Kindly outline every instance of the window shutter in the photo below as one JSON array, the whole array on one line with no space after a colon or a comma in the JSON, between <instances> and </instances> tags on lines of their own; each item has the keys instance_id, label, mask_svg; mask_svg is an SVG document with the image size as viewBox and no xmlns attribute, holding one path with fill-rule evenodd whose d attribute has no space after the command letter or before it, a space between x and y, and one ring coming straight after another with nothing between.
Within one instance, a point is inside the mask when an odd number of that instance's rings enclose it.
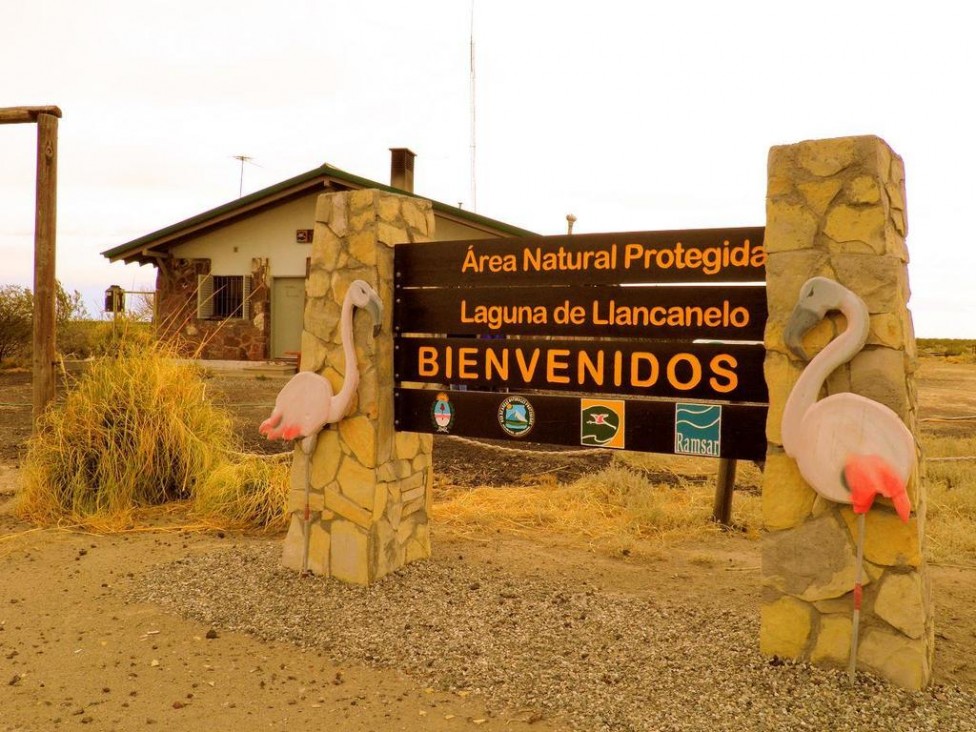
<instances>
[{"instance_id":1,"label":"window shutter","mask_svg":"<svg viewBox=\"0 0 976 732\"><path fill-rule=\"evenodd\" d=\"M243 276L242 294L243 296L241 317L246 320L250 319L251 306L250 297L251 299L252 278L249 276Z\"/></svg>"},{"instance_id":2,"label":"window shutter","mask_svg":"<svg viewBox=\"0 0 976 732\"><path fill-rule=\"evenodd\" d=\"M202 319L209 319L213 317L213 277L210 275L198 275L197 298L197 318Z\"/></svg>"}]
</instances>

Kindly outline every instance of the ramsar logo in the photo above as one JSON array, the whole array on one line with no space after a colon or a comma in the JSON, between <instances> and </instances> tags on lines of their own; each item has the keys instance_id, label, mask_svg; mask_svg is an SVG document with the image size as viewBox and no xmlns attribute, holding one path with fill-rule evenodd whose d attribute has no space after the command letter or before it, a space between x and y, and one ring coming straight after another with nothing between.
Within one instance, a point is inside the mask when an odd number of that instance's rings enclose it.
<instances>
[{"instance_id":1,"label":"ramsar logo","mask_svg":"<svg viewBox=\"0 0 976 732\"><path fill-rule=\"evenodd\" d=\"M580 426L581 444L585 446L625 449L625 401L621 400L587 399L581 399L580 406Z\"/></svg>"},{"instance_id":2,"label":"ramsar logo","mask_svg":"<svg viewBox=\"0 0 976 732\"><path fill-rule=\"evenodd\" d=\"M721 423L722 409L721 405L710 405L683 403L676 403L675 408L675 442L674 453L679 454L719 457L721 445Z\"/></svg>"}]
</instances>

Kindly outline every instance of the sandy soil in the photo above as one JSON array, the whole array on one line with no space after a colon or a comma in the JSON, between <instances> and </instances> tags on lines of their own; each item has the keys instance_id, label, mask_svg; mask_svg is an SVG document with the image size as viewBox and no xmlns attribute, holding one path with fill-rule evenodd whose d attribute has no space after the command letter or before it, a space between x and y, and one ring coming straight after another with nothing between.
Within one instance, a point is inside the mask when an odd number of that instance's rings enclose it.
<instances>
[{"instance_id":1,"label":"sandy soil","mask_svg":"<svg viewBox=\"0 0 976 732\"><path fill-rule=\"evenodd\" d=\"M181 532L179 516L151 530L107 537L70 531L35 530L10 514L18 479L16 462L30 429L29 410L0 405L0 689L0 731L64 729L81 724L90 729L129 730L151 727L185 730L458 730L463 729L566 730L560 718L540 718L536 710L490 708L476 695L460 695L428 687L398 671L346 664L338 667L323 653L264 641L168 615L155 606L128 604L120 588L161 563L223 547L280 541L280 537L260 538ZM624 596L652 593L677 604L712 603L749 617L759 612L759 545L737 536L719 536L674 550L668 560L600 556L555 540L544 543L494 536L489 540L452 537L434 528L434 556L462 555L465 562L502 561L515 574L551 574L582 582L596 582L604 592ZM935 682L976 689L976 572L972 568L932 567L938 630ZM926 361L920 374L922 417L976 414L976 367ZM247 449L269 449L252 434L284 380L216 375L213 389L230 403L259 405L236 410ZM474 450L435 448L437 467L449 477L472 469L488 475L491 459ZM24 374L0 374L0 404L30 402L29 377ZM512 475L550 471L571 478L582 466L554 459L550 465L536 460L504 467ZM930 423L945 434L970 434L972 424Z\"/></svg>"}]
</instances>

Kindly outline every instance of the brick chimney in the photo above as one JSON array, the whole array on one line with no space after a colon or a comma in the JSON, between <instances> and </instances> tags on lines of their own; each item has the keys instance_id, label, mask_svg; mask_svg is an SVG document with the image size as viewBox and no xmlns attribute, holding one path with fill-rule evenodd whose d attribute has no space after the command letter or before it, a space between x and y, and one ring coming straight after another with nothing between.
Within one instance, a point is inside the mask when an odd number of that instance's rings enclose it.
<instances>
[{"instance_id":1,"label":"brick chimney","mask_svg":"<svg viewBox=\"0 0 976 732\"><path fill-rule=\"evenodd\" d=\"M411 193L413 193L414 166L415 153L406 148L390 148L391 156L391 170L390 185L395 188Z\"/></svg>"}]
</instances>

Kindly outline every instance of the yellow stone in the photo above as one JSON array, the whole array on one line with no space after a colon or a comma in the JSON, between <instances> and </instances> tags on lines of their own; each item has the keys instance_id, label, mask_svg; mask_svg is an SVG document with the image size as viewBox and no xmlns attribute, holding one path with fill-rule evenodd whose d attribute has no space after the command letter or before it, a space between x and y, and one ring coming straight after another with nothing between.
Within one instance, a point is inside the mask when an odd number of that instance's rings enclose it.
<instances>
[{"instance_id":1,"label":"yellow stone","mask_svg":"<svg viewBox=\"0 0 976 732\"><path fill-rule=\"evenodd\" d=\"M312 456L312 469L311 474L313 487L320 490L333 481L336 477L343 454L340 447L338 432L333 428L326 428L319 434L315 450Z\"/></svg>"},{"instance_id":2,"label":"yellow stone","mask_svg":"<svg viewBox=\"0 0 976 732\"><path fill-rule=\"evenodd\" d=\"M330 535L320 521L314 521L311 526L309 545L308 567L315 575L328 576L330 571L330 548L331 540Z\"/></svg>"},{"instance_id":3,"label":"yellow stone","mask_svg":"<svg viewBox=\"0 0 976 732\"><path fill-rule=\"evenodd\" d=\"M309 331L303 331L301 341L301 370L308 371L318 372L324 364L326 355L326 350L324 344Z\"/></svg>"},{"instance_id":4,"label":"yellow stone","mask_svg":"<svg viewBox=\"0 0 976 732\"><path fill-rule=\"evenodd\" d=\"M401 197L392 195L382 195L379 200L378 205L378 211L380 218L384 221L391 223L396 223L400 214L400 205Z\"/></svg>"},{"instance_id":5,"label":"yellow stone","mask_svg":"<svg viewBox=\"0 0 976 732\"><path fill-rule=\"evenodd\" d=\"M764 528L768 530L779 530L789 528L800 524L810 516L817 494L802 478L793 459L780 452L769 452L767 456L763 474L762 505Z\"/></svg>"},{"instance_id":6,"label":"yellow stone","mask_svg":"<svg viewBox=\"0 0 976 732\"><path fill-rule=\"evenodd\" d=\"M866 627L859 641L857 657L858 666L871 671L899 686L911 690L920 690L926 686L931 676L931 669L929 661L929 643L926 638L916 639L908 638L896 632L876 627Z\"/></svg>"},{"instance_id":7,"label":"yellow stone","mask_svg":"<svg viewBox=\"0 0 976 732\"><path fill-rule=\"evenodd\" d=\"M306 280L306 297L323 297L328 293L329 287L329 278L322 268L314 268Z\"/></svg>"},{"instance_id":8,"label":"yellow stone","mask_svg":"<svg viewBox=\"0 0 976 732\"><path fill-rule=\"evenodd\" d=\"M396 456L400 459L412 460L418 453L420 449L420 437L419 433L405 432L397 432L395 436L396 450Z\"/></svg>"},{"instance_id":9,"label":"yellow stone","mask_svg":"<svg viewBox=\"0 0 976 732\"><path fill-rule=\"evenodd\" d=\"M352 211L359 211L364 209L373 207L377 192L375 189L363 189L354 191L348 193L349 203L349 209Z\"/></svg>"},{"instance_id":10,"label":"yellow stone","mask_svg":"<svg viewBox=\"0 0 976 732\"><path fill-rule=\"evenodd\" d=\"M372 520L371 512L363 508L353 501L328 487L324 492L325 506L327 510L332 511L342 517L362 527L367 527L371 524Z\"/></svg>"},{"instance_id":11,"label":"yellow stone","mask_svg":"<svg viewBox=\"0 0 976 732\"><path fill-rule=\"evenodd\" d=\"M826 218L824 226L824 233L835 242L847 244L862 243L868 251L877 254L884 254L886 250L886 215L883 207L879 205L868 207L857 207L846 205L838 205L831 209Z\"/></svg>"},{"instance_id":12,"label":"yellow stone","mask_svg":"<svg viewBox=\"0 0 976 732\"><path fill-rule=\"evenodd\" d=\"M883 499L878 498L873 509L866 514L864 557L875 564L886 566L919 567L921 563L919 528L917 517L913 516L906 525L893 511L884 510L877 506ZM856 541L857 536L856 519L850 506L842 506L839 511L845 522L852 537Z\"/></svg>"},{"instance_id":13,"label":"yellow stone","mask_svg":"<svg viewBox=\"0 0 976 732\"><path fill-rule=\"evenodd\" d=\"M288 497L287 509L289 513L295 512L300 513L304 513L305 499L306 492L303 488L289 490ZM324 508L324 496L322 492L313 491L309 491L308 498L311 512L321 512Z\"/></svg>"},{"instance_id":14,"label":"yellow stone","mask_svg":"<svg viewBox=\"0 0 976 732\"><path fill-rule=\"evenodd\" d=\"M315 219L316 222L329 222L332 216L334 195L330 194L321 194L316 198Z\"/></svg>"},{"instance_id":15,"label":"yellow stone","mask_svg":"<svg viewBox=\"0 0 976 732\"><path fill-rule=\"evenodd\" d=\"M324 194L319 198L326 197L331 197L333 202L332 210L328 223L330 230L338 237L344 237L348 231L348 196L345 192L336 194Z\"/></svg>"},{"instance_id":16,"label":"yellow stone","mask_svg":"<svg viewBox=\"0 0 976 732\"><path fill-rule=\"evenodd\" d=\"M367 230L350 235L347 240L347 245L349 254L364 265L375 265L376 255L377 238L372 231Z\"/></svg>"},{"instance_id":17,"label":"yellow stone","mask_svg":"<svg viewBox=\"0 0 976 732\"><path fill-rule=\"evenodd\" d=\"M843 665L849 662L851 647L852 619L850 615L826 615L821 617L820 628L809 659L815 664L836 665Z\"/></svg>"},{"instance_id":18,"label":"yellow stone","mask_svg":"<svg viewBox=\"0 0 976 732\"><path fill-rule=\"evenodd\" d=\"M826 177L835 175L854 163L857 155L856 144L856 137L845 137L823 140L808 141L795 145L797 164L814 175L820 177Z\"/></svg>"},{"instance_id":19,"label":"yellow stone","mask_svg":"<svg viewBox=\"0 0 976 732\"><path fill-rule=\"evenodd\" d=\"M880 188L877 181L874 177L867 175L863 175L855 178L848 184L847 191L848 198L851 203L860 204L873 204L881 202Z\"/></svg>"},{"instance_id":20,"label":"yellow stone","mask_svg":"<svg viewBox=\"0 0 976 732\"><path fill-rule=\"evenodd\" d=\"M341 494L351 500L364 509L371 512L373 508L374 498L374 491L376 482L374 469L362 465L355 460L347 457L343 460L338 472L337 478Z\"/></svg>"},{"instance_id":21,"label":"yellow stone","mask_svg":"<svg viewBox=\"0 0 976 732\"><path fill-rule=\"evenodd\" d=\"M368 557L368 536L365 530L348 521L337 519L332 522L331 531L331 576L346 582L364 585L368 584L370 580Z\"/></svg>"},{"instance_id":22,"label":"yellow stone","mask_svg":"<svg viewBox=\"0 0 976 732\"><path fill-rule=\"evenodd\" d=\"M801 183L797 185L810 209L819 216L823 215L842 187L842 181L835 179L826 179Z\"/></svg>"},{"instance_id":23,"label":"yellow stone","mask_svg":"<svg viewBox=\"0 0 976 732\"><path fill-rule=\"evenodd\" d=\"M871 316L867 345L875 345L898 349L904 345L905 337L902 328L903 318L893 313L881 313Z\"/></svg>"},{"instance_id":24,"label":"yellow stone","mask_svg":"<svg viewBox=\"0 0 976 732\"><path fill-rule=\"evenodd\" d=\"M376 430L368 417L363 415L356 415L345 419L339 422L338 431L342 441L351 451L361 465L368 468L376 466Z\"/></svg>"},{"instance_id":25,"label":"yellow stone","mask_svg":"<svg viewBox=\"0 0 976 732\"><path fill-rule=\"evenodd\" d=\"M428 201L422 201L414 199L405 199L403 202L402 211L404 220L407 225L422 234L430 234L433 232L428 229L427 213L430 209L431 205Z\"/></svg>"},{"instance_id":26,"label":"yellow stone","mask_svg":"<svg viewBox=\"0 0 976 732\"><path fill-rule=\"evenodd\" d=\"M809 604L785 595L774 602L762 604L761 614L760 650L763 655L774 655L784 658L800 658L804 653L811 634L813 610Z\"/></svg>"},{"instance_id":27,"label":"yellow stone","mask_svg":"<svg viewBox=\"0 0 976 732\"><path fill-rule=\"evenodd\" d=\"M377 234L376 239L381 243L391 245L408 242L409 238L405 230L399 226L392 225L384 222L380 222L377 227ZM374 262L375 260L375 252L374 254Z\"/></svg>"},{"instance_id":28,"label":"yellow stone","mask_svg":"<svg viewBox=\"0 0 976 732\"><path fill-rule=\"evenodd\" d=\"M918 572L900 573L887 572L881 584L874 605L875 614L895 628L911 638L921 638L925 630L926 616L921 577Z\"/></svg>"},{"instance_id":29,"label":"yellow stone","mask_svg":"<svg viewBox=\"0 0 976 732\"><path fill-rule=\"evenodd\" d=\"M767 201L767 219L764 243L768 255L813 247L818 228L818 217L803 205L782 201Z\"/></svg>"}]
</instances>

